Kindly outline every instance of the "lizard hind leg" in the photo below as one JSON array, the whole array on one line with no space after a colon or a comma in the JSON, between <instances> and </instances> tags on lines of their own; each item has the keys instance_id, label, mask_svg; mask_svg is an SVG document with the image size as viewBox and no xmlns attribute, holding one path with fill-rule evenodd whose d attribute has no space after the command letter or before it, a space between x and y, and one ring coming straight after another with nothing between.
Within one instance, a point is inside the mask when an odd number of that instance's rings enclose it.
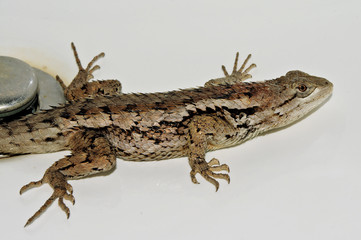
<instances>
[{"instance_id":1,"label":"lizard hind leg","mask_svg":"<svg viewBox=\"0 0 361 240\"><path fill-rule=\"evenodd\" d=\"M75 59L79 71L77 75L73 80L69 86L67 88L63 80L57 75L56 77L57 81L61 84L62 88L69 91L70 88L77 88L81 87L85 84L91 79L94 78L92 74L95 70L100 69L100 66L98 65L93 66L96 61L100 58L105 56L106 55L102 52L94 57L88 64L86 69L83 68L74 43L72 41L71 45Z\"/></svg>"},{"instance_id":2,"label":"lizard hind leg","mask_svg":"<svg viewBox=\"0 0 361 240\"><path fill-rule=\"evenodd\" d=\"M65 204L63 200L70 200L74 205L75 201L72 186L66 181L70 179L79 179L94 174L111 170L115 166L116 158L107 139L103 137L95 131L89 130L79 131L70 136L68 143L71 150L72 150L72 154L61 159L53 164L45 173L41 180L29 183L21 188L20 193L21 194L34 187L38 187L45 183L49 184L53 189L53 193L50 197L33 216L29 218L25 226L29 225L38 217L57 199L60 207L66 214L68 219L70 215L70 210Z\"/></svg>"},{"instance_id":3,"label":"lizard hind leg","mask_svg":"<svg viewBox=\"0 0 361 240\"><path fill-rule=\"evenodd\" d=\"M113 95L121 93L121 83L116 80L108 80L89 82L93 77L93 73L101 67L98 65L94 65L96 61L105 56L103 52L95 56L89 63L85 69L82 65L75 46L74 43L70 43L74 54L75 60L79 70L77 74L68 87L66 86L63 81L59 76L56 76L57 81L58 81L64 90L65 96L68 101L74 101L78 100L82 98L91 97L98 95Z\"/></svg>"},{"instance_id":4,"label":"lizard hind leg","mask_svg":"<svg viewBox=\"0 0 361 240\"><path fill-rule=\"evenodd\" d=\"M75 200L73 193L72 186L67 183L65 176L57 171L51 166L46 172L41 180L34 182L28 183L30 184L25 185L21 188L20 193L21 194L30 189L34 187L38 187L47 182L52 187L54 191L47 201L42 205L38 211L36 211L34 215L28 219L24 227L28 226L30 224L44 212L45 212L48 207L58 198L58 203L60 207L66 214L68 219L70 215L70 211L63 201L63 199L70 200L74 206Z\"/></svg>"}]
</instances>

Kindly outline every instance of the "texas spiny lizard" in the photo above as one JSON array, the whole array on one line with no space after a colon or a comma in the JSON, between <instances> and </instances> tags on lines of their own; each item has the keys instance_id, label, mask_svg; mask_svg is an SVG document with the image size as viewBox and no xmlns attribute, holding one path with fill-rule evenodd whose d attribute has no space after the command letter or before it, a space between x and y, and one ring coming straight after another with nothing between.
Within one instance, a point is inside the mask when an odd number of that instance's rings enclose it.
<instances>
[{"instance_id":1,"label":"texas spiny lizard","mask_svg":"<svg viewBox=\"0 0 361 240\"><path fill-rule=\"evenodd\" d=\"M206 152L237 145L266 131L287 125L304 116L330 96L334 85L325 79L310 75L300 71L290 71L286 75L273 80L258 82L243 82L252 76L248 73L256 64L252 64L246 69L250 54L238 70L238 52L231 75L223 65L222 68L226 77L210 80L202 87L165 92L141 94L142 93L121 94L121 85L117 80L90 81L93 77L92 73L100 67L93 63L105 54L98 54L84 69L80 62L74 44L71 45L80 71L68 87L57 77L64 90L68 103L59 107L10 121L0 123L0 155L7 157L20 154L43 153L70 150L71 154L61 159L48 168L41 180L29 183L21 188L20 193L48 182L53 189L53 194L44 204L27 222L25 226L33 222L57 198L60 207L69 218L70 211L62 199L70 200L74 205L73 189L67 180L81 178L94 174L110 170L115 166L117 157L131 161L145 161L160 160L179 157L187 157L191 168L190 176L193 183L197 183L196 174L198 173L218 189L219 185L217 179L223 179L229 182L231 177L225 173L216 173L222 171L229 172L229 167L214 158L208 162L205 158Z\"/></svg>"}]
</instances>

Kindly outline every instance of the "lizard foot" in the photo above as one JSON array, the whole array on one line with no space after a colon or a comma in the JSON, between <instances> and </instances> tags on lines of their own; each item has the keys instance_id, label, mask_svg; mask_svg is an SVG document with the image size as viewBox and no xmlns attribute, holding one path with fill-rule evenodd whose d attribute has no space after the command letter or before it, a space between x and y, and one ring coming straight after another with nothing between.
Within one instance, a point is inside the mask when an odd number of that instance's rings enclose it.
<instances>
[{"instance_id":1,"label":"lizard foot","mask_svg":"<svg viewBox=\"0 0 361 240\"><path fill-rule=\"evenodd\" d=\"M80 98L79 95L84 95L83 91L85 90L83 89L93 77L93 72L101 68L100 67L99 65L94 65L96 61L100 58L106 56L103 52L95 56L89 63L86 68L83 68L83 67L80 60L75 46L73 42L71 45L77 65L79 70L78 73L69 86L67 87L61 78L60 78L57 74L56 79L60 84L64 91L65 96L69 102L70 101L76 100Z\"/></svg>"},{"instance_id":2,"label":"lizard foot","mask_svg":"<svg viewBox=\"0 0 361 240\"><path fill-rule=\"evenodd\" d=\"M237 68L238 63L239 53L237 52L234 64L232 73L230 74L227 72L226 67L222 64L222 69L224 73L225 77L223 78L212 79L205 83L205 87L221 85L228 84L233 84L244 81L250 78L252 78L252 74L249 74L250 70L251 70L256 67L256 64L252 63L251 65L246 68L246 66L248 62L251 57L251 54L249 54L243 63L240 69L237 70L238 66Z\"/></svg>"},{"instance_id":3,"label":"lizard foot","mask_svg":"<svg viewBox=\"0 0 361 240\"><path fill-rule=\"evenodd\" d=\"M234 64L233 70L231 74L228 73L225 66L223 65L222 64L222 69L226 77L235 77L241 81L245 81L245 80L253 77L251 76L253 75L249 74L249 71L256 67L256 64L252 63L249 67L245 69L245 67L251 57L251 55L250 53L244 61L240 69L238 71L237 69L239 54L239 52L237 52Z\"/></svg>"},{"instance_id":4,"label":"lizard foot","mask_svg":"<svg viewBox=\"0 0 361 240\"><path fill-rule=\"evenodd\" d=\"M79 71L83 71L85 72L87 77L86 78L88 81L93 78L93 77L92 73L96 70L100 69L100 66L98 65L93 66L96 61L100 58L105 56L104 52L102 52L94 57L88 64L86 68L84 69L81 64L76 48L73 42L72 41L71 45L77 65L79 69Z\"/></svg>"},{"instance_id":5,"label":"lizard foot","mask_svg":"<svg viewBox=\"0 0 361 240\"><path fill-rule=\"evenodd\" d=\"M58 198L58 203L60 207L66 214L68 219L70 215L70 209L64 204L63 199L68 200L74 204L75 203L75 199L73 195L73 190L71 185L67 183L65 176L58 171L54 171L54 170L50 168L46 172L41 180L28 183L30 184L25 185L21 188L20 193L21 194L30 189L34 187L38 187L45 183L47 183L53 188L54 192L50 197L40 208L33 216L29 218L24 227L30 224L38 217Z\"/></svg>"},{"instance_id":6,"label":"lizard foot","mask_svg":"<svg viewBox=\"0 0 361 240\"><path fill-rule=\"evenodd\" d=\"M216 188L217 192L219 188L219 184L218 182L215 178L219 179L223 179L230 183L230 178L228 174L216 173L214 172L223 171L227 171L229 174L229 169L228 165L224 164L220 165L220 162L215 158L214 158L209 162L208 163L204 161L199 163L194 164L190 173L191 179L193 183L198 184L199 184L195 176L198 173L208 181L213 184Z\"/></svg>"}]
</instances>

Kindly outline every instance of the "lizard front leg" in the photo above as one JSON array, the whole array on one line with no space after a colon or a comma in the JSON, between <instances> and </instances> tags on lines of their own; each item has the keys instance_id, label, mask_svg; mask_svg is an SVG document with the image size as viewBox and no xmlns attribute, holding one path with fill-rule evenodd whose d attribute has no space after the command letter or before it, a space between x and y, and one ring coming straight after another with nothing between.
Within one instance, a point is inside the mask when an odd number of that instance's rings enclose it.
<instances>
[{"instance_id":1,"label":"lizard front leg","mask_svg":"<svg viewBox=\"0 0 361 240\"><path fill-rule=\"evenodd\" d=\"M77 179L101 172L108 171L114 167L116 163L116 158L107 139L106 139L97 132L90 130L80 130L72 135L69 140L69 146L72 150L72 154L54 163L45 173L41 180L29 183L21 188L20 193L21 194L31 188L40 186L45 183L47 183L55 190L51 196L33 216L29 218L25 226L29 225L38 217L57 199L60 207L66 214L69 219L70 213L68 207L64 204L63 199L70 200L74 205L75 201L73 194L72 186L66 182L70 179Z\"/></svg>"},{"instance_id":2,"label":"lizard front leg","mask_svg":"<svg viewBox=\"0 0 361 240\"><path fill-rule=\"evenodd\" d=\"M89 82L93 77L93 72L101 67L98 65L93 66L97 60L105 55L103 52L94 57L84 70L82 66L76 49L74 43L71 43L71 45L78 68L79 69L78 73L69 86L66 86L63 81L59 76L55 76L57 80L63 88L65 96L68 101L75 101L82 98L89 97L93 97L97 95L115 95L121 93L121 83L116 80L109 80L95 81Z\"/></svg>"},{"instance_id":3,"label":"lizard front leg","mask_svg":"<svg viewBox=\"0 0 361 240\"><path fill-rule=\"evenodd\" d=\"M211 144L216 144L217 139L217 135L224 135L228 132L232 132L232 126L223 120L215 116L203 115L205 116L195 116L189 124L188 126L189 130L188 137L188 150L187 154L191 168L190 176L193 183L198 184L198 182L195 176L198 173L208 181L215 186L217 191L219 187L219 182L215 179L223 179L230 183L230 178L228 174L214 173L220 171L225 171L229 172L229 167L225 164L220 165L219 161L214 158L210 161L206 163L205 155Z\"/></svg>"},{"instance_id":4,"label":"lizard front leg","mask_svg":"<svg viewBox=\"0 0 361 240\"><path fill-rule=\"evenodd\" d=\"M215 79L209 80L209 81L205 83L205 87L212 86L222 85L227 84L235 84L235 83L244 81L252 77L251 73L249 75L249 71L256 67L256 64L252 64L246 68L246 66L248 62L251 57L250 53L244 61L241 67L237 71L238 65L238 63L239 53L237 52L234 64L232 73L230 74L227 72L226 67L222 64L222 69L225 76L226 77Z\"/></svg>"}]
</instances>

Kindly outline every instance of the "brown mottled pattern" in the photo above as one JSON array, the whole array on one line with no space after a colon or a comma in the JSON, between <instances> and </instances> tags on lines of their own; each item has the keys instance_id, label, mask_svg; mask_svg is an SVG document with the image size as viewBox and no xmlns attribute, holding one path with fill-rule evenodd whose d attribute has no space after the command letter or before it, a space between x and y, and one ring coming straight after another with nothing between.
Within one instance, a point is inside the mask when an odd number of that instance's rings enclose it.
<instances>
[{"instance_id":1,"label":"brown mottled pattern","mask_svg":"<svg viewBox=\"0 0 361 240\"><path fill-rule=\"evenodd\" d=\"M132 161L162 160L177 157L187 156L191 168L190 176L193 183L198 183L195 175L199 174L218 189L219 185L217 178L231 182L228 173L218 173L224 171L229 172L228 165L220 163L218 159L205 160L207 152L239 144L263 132L290 124L308 113L323 102L332 93L332 84L323 78L312 76L300 71L292 71L277 79L260 82L242 82L252 76L248 73L255 65L253 64L246 68L249 55L239 70L237 66L238 54L231 74L223 67L226 78L213 79L207 82L204 87L159 93L147 93L119 94L121 85L113 80L105 81L88 82L92 77L92 72L100 67L93 63L105 54L99 54L83 69L73 43L72 45L79 72L67 88L59 77L56 77L63 87L69 103L61 107L0 124L0 155L9 155L52 152L68 149L71 153L53 164L45 173L42 179L26 185L20 190L20 194L31 188L47 183L53 187L54 191L52 195L28 221L26 225L31 223L57 198L60 206L69 218L70 211L64 203L63 198L74 203L72 188L66 180L85 177L89 175L110 170L116 165L116 157Z\"/></svg>"}]
</instances>

